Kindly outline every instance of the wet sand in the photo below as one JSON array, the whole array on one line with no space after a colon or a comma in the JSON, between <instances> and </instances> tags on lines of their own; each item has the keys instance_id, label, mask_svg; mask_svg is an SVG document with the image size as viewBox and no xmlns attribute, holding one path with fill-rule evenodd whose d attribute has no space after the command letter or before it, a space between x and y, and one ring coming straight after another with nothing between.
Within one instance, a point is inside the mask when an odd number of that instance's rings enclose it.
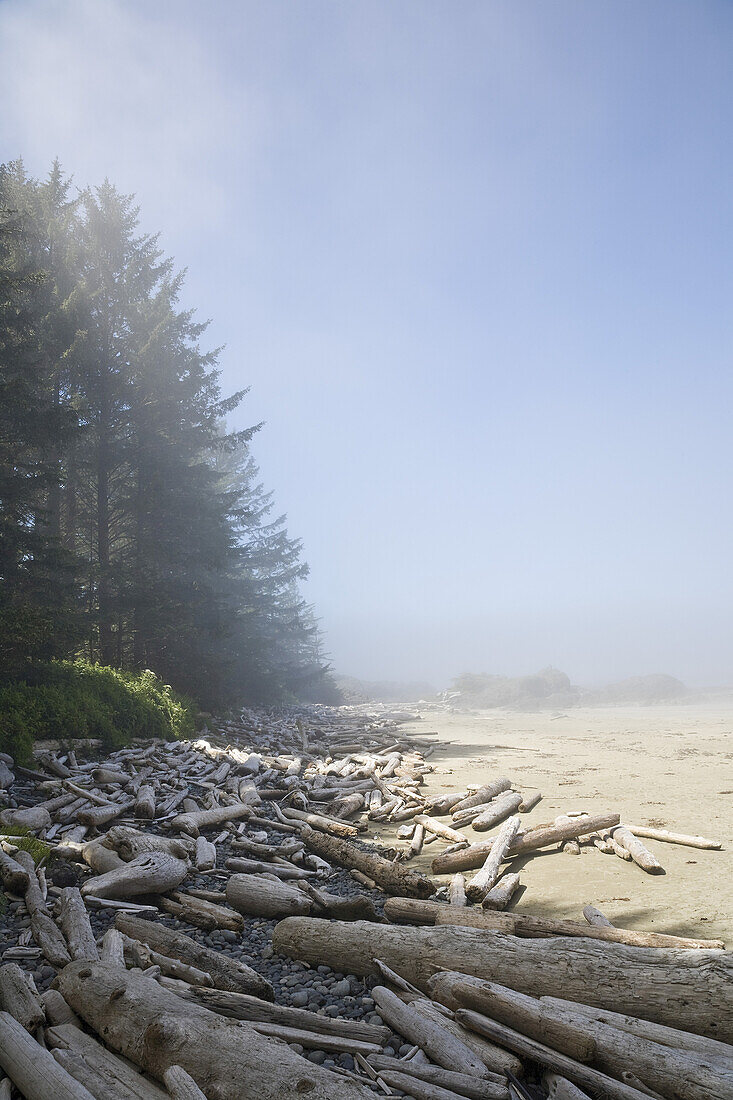
<instances>
[{"instance_id":1,"label":"wet sand","mask_svg":"<svg viewBox=\"0 0 733 1100\"><path fill-rule=\"evenodd\" d=\"M512 869L520 870L523 890L515 895L512 910L582 920L582 906L593 902L618 926L719 939L733 947L733 700L725 703L646 707L578 708L561 714L514 712L494 710L460 714L424 708L421 720L402 727L417 734L437 733L436 749L429 760L436 768L423 789L429 793L461 789L505 774L522 790L540 789L544 798L522 821L525 827L552 821L558 814L578 810L619 812L624 823L654 826L722 841L724 851L707 851L648 840L643 841L665 867L665 875L650 876L635 865L585 846L578 857L553 848L513 862ZM431 858L445 846L439 841L428 845L411 865L428 870ZM474 833L468 825L464 832L478 840L493 834ZM377 830L384 841L393 838L394 830Z\"/></svg>"}]
</instances>

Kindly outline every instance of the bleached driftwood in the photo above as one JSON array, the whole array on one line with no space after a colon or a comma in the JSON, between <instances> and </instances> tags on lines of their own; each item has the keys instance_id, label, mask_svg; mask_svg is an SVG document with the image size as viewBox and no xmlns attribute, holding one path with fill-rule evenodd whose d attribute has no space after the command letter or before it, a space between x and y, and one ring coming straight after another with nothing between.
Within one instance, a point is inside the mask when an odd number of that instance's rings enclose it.
<instances>
[{"instance_id":1,"label":"bleached driftwood","mask_svg":"<svg viewBox=\"0 0 733 1100\"><path fill-rule=\"evenodd\" d=\"M625 826L621 825L612 830L612 839L626 848L635 863L648 873L655 874L664 874L664 869L654 856L638 838Z\"/></svg>"},{"instance_id":2,"label":"bleached driftwood","mask_svg":"<svg viewBox=\"0 0 733 1100\"><path fill-rule=\"evenodd\" d=\"M0 1008L14 1017L26 1031L32 1034L45 1022L45 1010L32 978L28 975L16 963L10 962L0 966Z\"/></svg>"},{"instance_id":3,"label":"bleached driftwood","mask_svg":"<svg viewBox=\"0 0 733 1100\"><path fill-rule=\"evenodd\" d=\"M307 1094L311 1100L372 1100L372 1090L306 1061L284 1045L275 1047L246 1024L228 1020L185 1002L151 979L99 963L71 963L58 977L61 993L90 1026L103 1032L107 1044L159 1079L171 1065L179 1065L193 1076L206 1095L217 1100L241 1100L243 1081L249 1093L261 1100L281 1100L283 1096Z\"/></svg>"},{"instance_id":4,"label":"bleached driftwood","mask_svg":"<svg viewBox=\"0 0 733 1100\"><path fill-rule=\"evenodd\" d=\"M66 940L71 957L76 960L83 959L95 960L99 958L99 954L87 911L80 891L75 887L63 888L59 897L59 921Z\"/></svg>"},{"instance_id":5,"label":"bleached driftwood","mask_svg":"<svg viewBox=\"0 0 733 1100\"><path fill-rule=\"evenodd\" d=\"M579 999L599 1007L638 1014L643 1008L645 1018L726 1041L733 1039L733 955L724 952L632 947L580 938L522 939L509 935L459 927L416 928L358 922L354 924L294 916L281 921L273 931L274 950L308 963L329 965L345 973L375 974L374 957L382 960L419 986L440 969L459 971L506 985L534 996L555 995Z\"/></svg>"},{"instance_id":6,"label":"bleached driftwood","mask_svg":"<svg viewBox=\"0 0 733 1100\"><path fill-rule=\"evenodd\" d=\"M594 906L589 904L584 907L583 914L587 922L591 925L598 927L605 927L609 928L613 926L612 922L598 909Z\"/></svg>"},{"instance_id":7,"label":"bleached driftwood","mask_svg":"<svg viewBox=\"0 0 733 1100\"><path fill-rule=\"evenodd\" d=\"M635 836L683 846L709 850L719 850L723 847L721 842L703 837L672 832L667 830L638 825L626 825L627 829Z\"/></svg>"},{"instance_id":8,"label":"bleached driftwood","mask_svg":"<svg viewBox=\"0 0 733 1100\"><path fill-rule=\"evenodd\" d=\"M180 1065L172 1065L163 1073L163 1079L170 1097L174 1100L208 1100L199 1088L194 1079Z\"/></svg>"},{"instance_id":9,"label":"bleached driftwood","mask_svg":"<svg viewBox=\"0 0 733 1100\"><path fill-rule=\"evenodd\" d=\"M452 816L464 810L490 802L492 798L510 789L512 785L511 780L505 777L501 777L494 781L479 788L474 794L466 796L455 801L451 808Z\"/></svg>"},{"instance_id":10,"label":"bleached driftwood","mask_svg":"<svg viewBox=\"0 0 733 1100\"><path fill-rule=\"evenodd\" d=\"M174 888L180 884L188 873L189 867L188 863L164 852L151 851L143 854L115 869L86 881L82 888L82 894L103 898L126 898L146 894L160 893Z\"/></svg>"},{"instance_id":11,"label":"bleached driftwood","mask_svg":"<svg viewBox=\"0 0 733 1100\"><path fill-rule=\"evenodd\" d=\"M328 1035L334 1035L383 1045L390 1036L389 1028L341 1017L328 1017L303 1009L275 1004L250 995L231 993L216 989L188 985L179 981L172 984L163 984L182 997L222 1015L241 1020L266 1022Z\"/></svg>"},{"instance_id":12,"label":"bleached driftwood","mask_svg":"<svg viewBox=\"0 0 733 1100\"><path fill-rule=\"evenodd\" d=\"M584 835L617 825L621 819L619 814L609 812L573 819L570 824L562 826L546 826L536 828L518 836L510 851L510 855L520 855L559 843L565 840ZM457 871L473 870L481 867L494 841L492 839L455 852L445 853L433 860L432 869L433 874L451 874Z\"/></svg>"},{"instance_id":13,"label":"bleached driftwood","mask_svg":"<svg viewBox=\"0 0 733 1100\"><path fill-rule=\"evenodd\" d=\"M268 1000L273 1000L274 996L271 984L250 967L202 945L183 933L177 932L158 922L148 921L120 912L115 918L116 928L125 934L146 944L162 954L196 967L210 975L216 987L227 991L252 994Z\"/></svg>"},{"instance_id":14,"label":"bleached driftwood","mask_svg":"<svg viewBox=\"0 0 733 1100\"><path fill-rule=\"evenodd\" d=\"M25 903L30 917L33 939L53 967L63 966L71 960L64 937L48 911L36 874L34 862L29 853L19 850L15 858L27 872L29 884L25 894Z\"/></svg>"},{"instance_id":15,"label":"bleached driftwood","mask_svg":"<svg viewBox=\"0 0 733 1100\"><path fill-rule=\"evenodd\" d=\"M408 1094L417 1095L412 1091L417 1083L424 1083L440 1090L448 1090L451 1096L459 1095L474 1100L511 1100L503 1075L490 1074L485 1078L478 1078L412 1059L398 1059L381 1055L368 1055L367 1062L387 1084L391 1084ZM439 1100L446 1100L444 1093L434 1092L431 1095Z\"/></svg>"},{"instance_id":16,"label":"bleached driftwood","mask_svg":"<svg viewBox=\"0 0 733 1100\"><path fill-rule=\"evenodd\" d=\"M8 1076L27 1100L95 1100L91 1093L68 1074L40 1044L7 1012L0 1010L0 1067Z\"/></svg>"},{"instance_id":17,"label":"bleached driftwood","mask_svg":"<svg viewBox=\"0 0 733 1100\"><path fill-rule=\"evenodd\" d=\"M482 899L482 908L500 911L505 908L520 885L520 874L511 872L504 874L501 878L485 895Z\"/></svg>"},{"instance_id":18,"label":"bleached driftwood","mask_svg":"<svg viewBox=\"0 0 733 1100\"><path fill-rule=\"evenodd\" d=\"M482 928L510 932L515 935L530 938L560 936L579 937L611 944L623 944L637 947L721 950L725 947L722 941L706 940L612 927L592 926L585 923L538 916L523 913L499 914L472 908L458 914L446 905L434 913L434 924L460 924L467 927Z\"/></svg>"},{"instance_id":19,"label":"bleached driftwood","mask_svg":"<svg viewBox=\"0 0 733 1100\"><path fill-rule=\"evenodd\" d=\"M463 1043L441 1024L421 1016L412 1005L404 1004L398 996L384 986L377 986L371 992L380 1015L391 1028L410 1042L419 1046L433 1061L446 1068L481 1077L485 1076L486 1068L483 1062Z\"/></svg>"},{"instance_id":20,"label":"bleached driftwood","mask_svg":"<svg viewBox=\"0 0 733 1100\"><path fill-rule=\"evenodd\" d=\"M519 816L515 815L505 822L482 866L467 886L466 893L471 900L481 900L490 889L495 885L500 873L500 867L513 843L519 830L520 824Z\"/></svg>"},{"instance_id":21,"label":"bleached driftwood","mask_svg":"<svg viewBox=\"0 0 733 1100\"><path fill-rule=\"evenodd\" d=\"M220 806L214 808L186 813L177 816L171 822L171 828L188 834L195 838L199 836L201 830L226 821L233 821L248 817L252 812L252 805L241 803L236 805Z\"/></svg>"},{"instance_id":22,"label":"bleached driftwood","mask_svg":"<svg viewBox=\"0 0 733 1100\"><path fill-rule=\"evenodd\" d=\"M402 896L427 897L435 891L435 886L426 876L385 859L376 853L363 850L344 840L321 833L304 825L301 829L301 834L307 846L330 863L334 863L360 871L375 881L385 892Z\"/></svg>"},{"instance_id":23,"label":"bleached driftwood","mask_svg":"<svg viewBox=\"0 0 733 1100\"><path fill-rule=\"evenodd\" d=\"M142 1075L137 1068L105 1047L95 1038L79 1028L68 1025L57 1025L47 1031L47 1038L56 1060L66 1068L70 1074L87 1086L99 1100L101 1087L101 1097L106 1100L165 1100L167 1094L157 1083Z\"/></svg>"},{"instance_id":24,"label":"bleached driftwood","mask_svg":"<svg viewBox=\"0 0 733 1100\"><path fill-rule=\"evenodd\" d=\"M7 891L17 895L23 895L28 888L29 878L27 870L12 856L4 850L0 843L0 881Z\"/></svg>"}]
</instances>

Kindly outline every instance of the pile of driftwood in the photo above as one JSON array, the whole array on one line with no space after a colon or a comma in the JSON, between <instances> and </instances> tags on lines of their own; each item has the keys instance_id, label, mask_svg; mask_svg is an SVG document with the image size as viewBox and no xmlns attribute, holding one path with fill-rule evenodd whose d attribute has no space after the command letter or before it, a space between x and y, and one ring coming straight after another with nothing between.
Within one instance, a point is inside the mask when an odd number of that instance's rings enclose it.
<instances>
[{"instance_id":1,"label":"pile of driftwood","mask_svg":"<svg viewBox=\"0 0 733 1100\"><path fill-rule=\"evenodd\" d=\"M540 801L539 792L517 790L507 777L468 790L427 797L423 791L434 741L401 733L399 723L411 714L370 715L361 708L313 708L295 716L246 712L193 743L139 743L100 760L80 759L72 752L41 753L33 770L13 768L11 758L0 758L0 783L7 805L0 813L0 880L11 897L22 899L30 919L30 935L4 955L0 972L0 1099L11 1095L11 1081L27 1100L99 1097L262 1098L310 1095L314 1100L407 1094L418 1100L606 1097L617 1100L722 1098L733 1095L733 965L721 942L618 929L591 905L581 921L563 921L504 911L520 881L511 860L549 847L573 852L582 844L634 862L650 874L661 868L641 837L714 849L716 842L622 824L618 813L572 813L526 829L521 821ZM300 961L379 980L373 994L382 1025L278 1005L266 976L158 920L165 914L200 929L244 933L246 917L280 919L272 937L275 950ZM85 872L81 888L48 886L43 868L13 842L23 830L44 841L55 859L71 861ZM351 1053L356 1068L332 1072L300 1057L299 1049ZM20 963L43 956L58 972L53 988L40 995ZM393 825L403 845L378 851L359 838L371 822ZM88 910L117 909L114 925L96 942ZM430 876L408 865L427 842L440 845ZM349 870L354 888L345 894L328 888L335 867ZM406 1057L387 1056L384 1046L393 1031L412 1046Z\"/></svg>"}]
</instances>

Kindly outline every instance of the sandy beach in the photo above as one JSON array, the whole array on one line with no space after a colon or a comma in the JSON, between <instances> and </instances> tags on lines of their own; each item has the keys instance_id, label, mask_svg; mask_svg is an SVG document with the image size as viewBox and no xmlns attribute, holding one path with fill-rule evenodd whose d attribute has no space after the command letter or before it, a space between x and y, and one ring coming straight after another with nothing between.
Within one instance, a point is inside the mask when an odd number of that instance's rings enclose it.
<instances>
[{"instance_id":1,"label":"sandy beach","mask_svg":"<svg viewBox=\"0 0 733 1100\"><path fill-rule=\"evenodd\" d=\"M522 790L540 789L544 798L524 820L527 826L548 822L563 812L579 810L618 810L624 823L654 826L722 841L723 851L709 851L645 840L667 873L651 877L635 865L585 846L578 857L551 848L514 862L513 869L521 871L522 888L511 905L515 910L579 920L584 904L594 903L619 926L720 939L733 945L733 700L723 703L644 707L580 708L563 713L520 713L496 710L459 714L425 708L421 719L404 727L417 734L438 733L438 744L429 761L437 767L425 782L428 793L458 789L506 774ZM443 843L429 844L411 865L427 869ZM386 842L395 831L383 829L377 832Z\"/></svg>"}]
</instances>

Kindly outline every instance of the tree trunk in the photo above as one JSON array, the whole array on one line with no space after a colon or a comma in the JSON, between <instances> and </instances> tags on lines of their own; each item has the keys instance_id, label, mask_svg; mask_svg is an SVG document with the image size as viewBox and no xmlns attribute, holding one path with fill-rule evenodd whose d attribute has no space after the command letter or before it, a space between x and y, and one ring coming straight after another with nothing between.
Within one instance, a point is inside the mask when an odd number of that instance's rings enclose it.
<instances>
[{"instance_id":1,"label":"tree trunk","mask_svg":"<svg viewBox=\"0 0 733 1100\"><path fill-rule=\"evenodd\" d=\"M123 913L117 913L115 920L115 927L125 934L144 943L166 956L177 959L209 974L217 988L231 992L251 994L269 1000L275 999L271 984L250 967L202 945L183 933L177 932L158 922L148 921Z\"/></svg>"},{"instance_id":2,"label":"tree trunk","mask_svg":"<svg viewBox=\"0 0 733 1100\"><path fill-rule=\"evenodd\" d=\"M242 1023L230 1021L181 1000L151 979L99 963L71 963L58 977L61 993L88 1023L103 1034L107 1044L160 1080L172 1065L179 1065L190 1074L209 1100L275 1100L307 1093L309 1100L374 1100L370 1089L309 1063L284 1045L277 1045Z\"/></svg>"},{"instance_id":3,"label":"tree trunk","mask_svg":"<svg viewBox=\"0 0 733 1100\"><path fill-rule=\"evenodd\" d=\"M75 886L62 889L59 900L59 922L64 933L72 959L77 960L97 960L99 955L89 918L80 891Z\"/></svg>"},{"instance_id":4,"label":"tree trunk","mask_svg":"<svg viewBox=\"0 0 733 1100\"><path fill-rule=\"evenodd\" d=\"M85 897L90 895L101 898L126 898L141 895L165 892L178 886L188 874L190 864L163 852L148 852L105 874L88 880L82 887L82 893Z\"/></svg>"},{"instance_id":5,"label":"tree trunk","mask_svg":"<svg viewBox=\"0 0 733 1100\"><path fill-rule=\"evenodd\" d=\"M121 1096L130 1100L166 1100L166 1094L158 1084L142 1075L135 1067L105 1047L97 1039L72 1024L52 1027L47 1033L48 1043L54 1047L54 1056L58 1058L58 1053L62 1052L62 1060L66 1061L64 1054L72 1055L68 1062L69 1072L78 1079L77 1073L88 1075L90 1091L100 1100ZM101 1081L104 1089L100 1096L92 1086L94 1081ZM79 1064L77 1059L81 1059L83 1064Z\"/></svg>"},{"instance_id":6,"label":"tree trunk","mask_svg":"<svg viewBox=\"0 0 733 1100\"><path fill-rule=\"evenodd\" d=\"M301 829L301 835L309 848L328 862L336 863L351 869L355 869L369 876L387 893L402 896L425 898L434 892L435 886L429 879L417 872L393 863L374 852L366 851L347 841L321 833L304 825Z\"/></svg>"},{"instance_id":7,"label":"tree trunk","mask_svg":"<svg viewBox=\"0 0 733 1100\"><path fill-rule=\"evenodd\" d=\"M11 1015L22 1025L25 1030L32 1034L45 1022L45 1011L32 979L15 963L10 962L0 966L0 1008Z\"/></svg>"},{"instance_id":8,"label":"tree trunk","mask_svg":"<svg viewBox=\"0 0 733 1100\"><path fill-rule=\"evenodd\" d=\"M438 970L455 970L497 982L535 996L561 996L645 1018L729 1042L733 1039L733 953L632 947L580 939L527 940L508 935L458 927L415 928L361 923L330 922L314 918L290 917L276 925L273 936L274 950L313 965L325 964L345 973L376 974L374 958L379 958L416 985L423 985Z\"/></svg>"},{"instance_id":9,"label":"tree trunk","mask_svg":"<svg viewBox=\"0 0 733 1100\"><path fill-rule=\"evenodd\" d=\"M518 836L510 850L511 855L520 855L570 839L618 825L620 818L620 814L610 813L602 813L573 819L570 824L559 826L555 825L536 828ZM433 860L432 869L433 874L452 874L458 871L472 870L481 867L494 842L493 838L464 849L449 853L444 853Z\"/></svg>"},{"instance_id":10,"label":"tree trunk","mask_svg":"<svg viewBox=\"0 0 733 1100\"><path fill-rule=\"evenodd\" d=\"M411 1043L419 1046L430 1059L445 1068L480 1077L486 1077L486 1066L471 1050L440 1023L420 1015L413 1005L406 1004L394 993L382 985L371 990L377 1010L389 1027Z\"/></svg>"},{"instance_id":11,"label":"tree trunk","mask_svg":"<svg viewBox=\"0 0 733 1100\"><path fill-rule=\"evenodd\" d=\"M95 1100L91 1093L66 1072L54 1059L52 1055L37 1043L9 1013L2 1011L0 1015L0 1066L27 1100Z\"/></svg>"}]
</instances>

